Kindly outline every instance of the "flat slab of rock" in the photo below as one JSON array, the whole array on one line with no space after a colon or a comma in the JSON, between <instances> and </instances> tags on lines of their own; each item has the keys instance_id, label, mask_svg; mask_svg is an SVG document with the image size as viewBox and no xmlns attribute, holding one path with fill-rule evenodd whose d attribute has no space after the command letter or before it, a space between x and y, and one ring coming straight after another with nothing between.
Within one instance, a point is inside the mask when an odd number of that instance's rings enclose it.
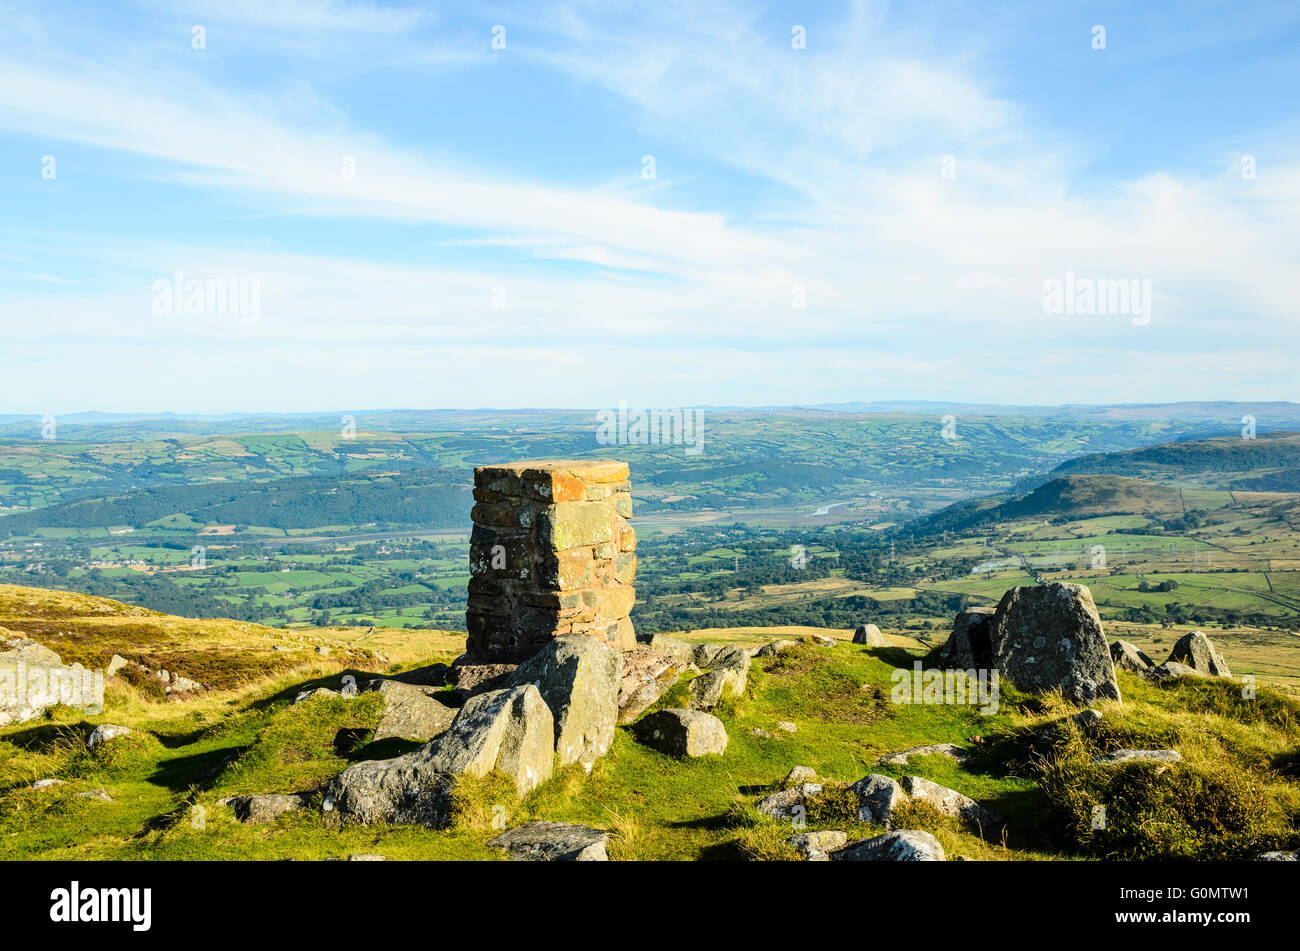
<instances>
[{"instance_id":1,"label":"flat slab of rock","mask_svg":"<svg viewBox=\"0 0 1300 951\"><path fill-rule=\"evenodd\" d=\"M837 861L946 861L946 856L940 843L931 833L918 830L896 830L868 839L859 840L831 853L830 858Z\"/></svg>"},{"instance_id":2,"label":"flat slab of rock","mask_svg":"<svg viewBox=\"0 0 1300 951\"><path fill-rule=\"evenodd\" d=\"M1001 821L1001 817L982 806L974 800L957 791L917 776L904 776L900 785L909 798L927 802L941 813L968 823L991 826Z\"/></svg>"},{"instance_id":3,"label":"flat slab of rock","mask_svg":"<svg viewBox=\"0 0 1300 951\"><path fill-rule=\"evenodd\" d=\"M633 731L640 741L653 748L673 756L692 757L725 753L728 738L722 721L708 713L690 709L674 708L650 714L634 725Z\"/></svg>"},{"instance_id":4,"label":"flat slab of rock","mask_svg":"<svg viewBox=\"0 0 1300 951\"><path fill-rule=\"evenodd\" d=\"M799 852L809 861L829 861L829 853L845 846L847 842L847 835L841 831L826 830L795 834L784 842Z\"/></svg>"},{"instance_id":5,"label":"flat slab of rock","mask_svg":"<svg viewBox=\"0 0 1300 951\"><path fill-rule=\"evenodd\" d=\"M584 825L559 822L537 821L518 826L487 841L487 846L505 850L513 861L608 861L607 844L610 833Z\"/></svg>"},{"instance_id":6,"label":"flat slab of rock","mask_svg":"<svg viewBox=\"0 0 1300 951\"><path fill-rule=\"evenodd\" d=\"M857 625L852 640L853 644L875 647L886 646L886 641L883 634L877 625L873 623L865 623Z\"/></svg>"},{"instance_id":7,"label":"flat slab of rock","mask_svg":"<svg viewBox=\"0 0 1300 951\"><path fill-rule=\"evenodd\" d=\"M478 695L467 701L447 731L416 751L392 759L357 763L340 773L327 787L324 809L346 819L365 823L381 821L444 828L450 820L450 791L455 777L462 774L482 776L495 770L511 778L521 796L550 777L554 766L554 719L536 687L532 684Z\"/></svg>"},{"instance_id":8,"label":"flat slab of rock","mask_svg":"<svg viewBox=\"0 0 1300 951\"><path fill-rule=\"evenodd\" d=\"M1166 661L1180 663L1205 676L1231 678L1231 673L1225 660L1208 637L1202 631L1193 631L1179 638Z\"/></svg>"},{"instance_id":9,"label":"flat slab of rock","mask_svg":"<svg viewBox=\"0 0 1300 951\"><path fill-rule=\"evenodd\" d=\"M1126 670L1138 673L1142 673L1155 666L1151 658L1131 643L1123 640L1116 640L1110 644L1109 649L1114 666L1118 670Z\"/></svg>"},{"instance_id":10,"label":"flat slab of rock","mask_svg":"<svg viewBox=\"0 0 1300 951\"><path fill-rule=\"evenodd\" d=\"M612 745L617 721L622 672L622 654L589 635L555 637L535 655L521 663L511 676L511 685L532 684L554 716L555 748L561 766L579 763L589 770L595 761L606 754Z\"/></svg>"},{"instance_id":11,"label":"flat slab of rock","mask_svg":"<svg viewBox=\"0 0 1300 951\"><path fill-rule=\"evenodd\" d=\"M1092 762L1096 765L1114 765L1132 762L1152 762L1166 764L1178 763L1182 761L1181 755L1174 749L1147 750L1121 749L1095 757Z\"/></svg>"},{"instance_id":12,"label":"flat slab of rock","mask_svg":"<svg viewBox=\"0 0 1300 951\"><path fill-rule=\"evenodd\" d=\"M640 715L653 704L676 683L684 667L680 660L669 654L646 648L640 648L624 652L618 702L618 723L630 722Z\"/></svg>"},{"instance_id":13,"label":"flat slab of rock","mask_svg":"<svg viewBox=\"0 0 1300 951\"><path fill-rule=\"evenodd\" d=\"M228 797L220 802L231 807L239 821L251 824L263 824L275 821L282 814L301 809L306 803L305 797L297 794L254 794Z\"/></svg>"},{"instance_id":14,"label":"flat slab of rock","mask_svg":"<svg viewBox=\"0 0 1300 951\"><path fill-rule=\"evenodd\" d=\"M385 712L374 734L373 740L397 738L421 741L428 741L444 733L458 714L458 708L450 706L441 699L437 688L412 684L385 678L368 681L362 687L363 691L381 693L385 698Z\"/></svg>"},{"instance_id":15,"label":"flat slab of rock","mask_svg":"<svg viewBox=\"0 0 1300 951\"><path fill-rule=\"evenodd\" d=\"M1090 703L1098 699L1121 699L1108 644L1090 591L1086 586L1060 581L1041 586L1016 586L1005 593L988 625L995 659L999 673L1019 689L1042 692L1059 688L1067 698L1079 703Z\"/></svg>"},{"instance_id":16,"label":"flat slab of rock","mask_svg":"<svg viewBox=\"0 0 1300 951\"><path fill-rule=\"evenodd\" d=\"M940 755L960 764L970 757L968 751L954 744L948 743L939 743L914 747L882 756L878 761L879 765L906 765L913 756Z\"/></svg>"}]
</instances>

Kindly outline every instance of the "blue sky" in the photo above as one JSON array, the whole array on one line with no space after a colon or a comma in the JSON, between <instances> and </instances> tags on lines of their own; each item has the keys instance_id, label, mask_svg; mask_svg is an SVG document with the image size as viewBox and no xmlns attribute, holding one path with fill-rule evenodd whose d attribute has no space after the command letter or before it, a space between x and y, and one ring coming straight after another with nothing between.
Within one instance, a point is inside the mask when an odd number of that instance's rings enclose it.
<instances>
[{"instance_id":1,"label":"blue sky","mask_svg":"<svg viewBox=\"0 0 1300 951\"><path fill-rule=\"evenodd\" d=\"M383 407L756 405L895 398L1024 403L1296 399L1300 252L1300 9L1293 3L813 4L467 4L460 7L332 0L8 4L0 0L0 322L5 352L0 412L341 410ZM1047 313L1044 287L1069 275L1083 281L1135 280L1151 289L1146 316ZM157 282L179 273L203 291L232 280L256 289L257 312L167 313L156 305Z\"/></svg>"}]
</instances>

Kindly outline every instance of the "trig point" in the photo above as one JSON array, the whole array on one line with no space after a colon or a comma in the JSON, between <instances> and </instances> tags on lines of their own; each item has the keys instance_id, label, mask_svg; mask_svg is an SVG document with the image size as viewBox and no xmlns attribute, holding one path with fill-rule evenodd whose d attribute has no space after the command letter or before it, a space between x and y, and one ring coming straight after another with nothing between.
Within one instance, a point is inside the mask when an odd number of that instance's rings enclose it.
<instances>
[{"instance_id":1,"label":"trig point","mask_svg":"<svg viewBox=\"0 0 1300 951\"><path fill-rule=\"evenodd\" d=\"M467 611L467 656L477 663L516 663L533 655L552 637L586 633L620 651L636 646L630 614L635 598L636 536L628 521L632 508L627 464L612 460L572 461L525 461L476 468Z\"/></svg>"}]
</instances>

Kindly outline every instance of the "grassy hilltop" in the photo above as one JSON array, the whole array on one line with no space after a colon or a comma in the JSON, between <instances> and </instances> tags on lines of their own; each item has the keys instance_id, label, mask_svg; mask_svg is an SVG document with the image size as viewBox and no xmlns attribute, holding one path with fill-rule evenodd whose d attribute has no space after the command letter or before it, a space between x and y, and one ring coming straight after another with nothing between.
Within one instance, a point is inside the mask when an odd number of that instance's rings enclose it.
<instances>
[{"instance_id":1,"label":"grassy hilltop","mask_svg":"<svg viewBox=\"0 0 1300 951\"><path fill-rule=\"evenodd\" d=\"M447 832L400 826L326 828L320 819L320 790L330 778L357 760L395 755L418 744L371 738L384 702L379 694L289 702L306 686L337 685L346 672L395 671L458 655L464 638L454 632L332 629L290 632L230 621L192 621L85 596L0 587L0 624L92 665L116 653L212 682L207 692L166 700L150 685L110 679L105 714L92 718L58 707L48 718L0 730L0 856L90 859L317 859L363 853L398 858L500 859L502 854L483 845L499 824L538 819L577 821L614 831L610 857L618 859L775 859L796 857L784 842L792 827L758 815L754 805L799 764L830 780L853 781L871 772L921 775L978 799L1006 818L997 828L967 828L914 804L906 825L933 830L949 854L981 859L1236 857L1300 845L1300 704L1264 689L1255 701L1242 700L1238 683L1201 681L1160 688L1121 673L1124 704L1101 704L1104 725L1086 736L1068 723L1069 708L1050 697L1021 696L1004 685L999 712L988 717L967 706L891 704L892 672L925 656L924 644L887 627L889 647L869 649L850 644L848 631L831 629L835 647L806 644L777 657L756 659L746 693L718 710L731 739L725 756L679 761L643 746L620 726L613 749L587 777L576 767L564 769L520 803L508 783L490 778L460 783L455 826ZM242 825L218 799L238 793L311 793L313 807L264 825ZM1156 766L1093 767L1092 755L1120 747L1176 747L1185 761L1166 771ZM852 839L879 830L855 824L843 797L830 787L809 809L808 827L848 830ZM937 754L915 758L904 768L876 765L883 754L943 741L957 744L973 754L963 767ZM695 630L686 639L754 644L807 629ZM88 751L84 737L97 722L128 725L137 732ZM1092 805L1109 808L1108 831L1091 829ZM688 690L683 681L651 709L679 704ZM112 802L76 796L94 789L106 790ZM60 778L64 784L32 791L33 781ZM230 659L230 675L221 678L222 657ZM1220 645L1236 665L1232 641Z\"/></svg>"}]
</instances>

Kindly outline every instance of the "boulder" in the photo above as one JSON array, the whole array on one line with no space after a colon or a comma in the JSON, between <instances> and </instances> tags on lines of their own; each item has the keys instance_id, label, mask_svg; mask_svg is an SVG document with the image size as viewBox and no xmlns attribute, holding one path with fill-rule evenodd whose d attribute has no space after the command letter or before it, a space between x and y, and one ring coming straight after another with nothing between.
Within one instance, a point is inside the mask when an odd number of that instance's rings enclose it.
<instances>
[{"instance_id":1,"label":"boulder","mask_svg":"<svg viewBox=\"0 0 1300 951\"><path fill-rule=\"evenodd\" d=\"M386 678L369 680L361 687L363 691L381 693L385 698L385 712L374 734L373 740L396 738L423 741L430 740L446 731L458 714L457 708L450 706L441 699L437 688L420 686Z\"/></svg>"},{"instance_id":2,"label":"boulder","mask_svg":"<svg viewBox=\"0 0 1300 951\"><path fill-rule=\"evenodd\" d=\"M945 861L946 857L942 846L932 834L917 830L898 830L868 839L859 840L831 853L830 858L837 861Z\"/></svg>"},{"instance_id":3,"label":"boulder","mask_svg":"<svg viewBox=\"0 0 1300 951\"><path fill-rule=\"evenodd\" d=\"M830 648L835 646L838 641L834 638L829 636L816 634L811 634L802 639L807 643L814 644L818 646Z\"/></svg>"},{"instance_id":4,"label":"boulder","mask_svg":"<svg viewBox=\"0 0 1300 951\"><path fill-rule=\"evenodd\" d=\"M722 722L714 716L697 710L675 708L657 712L645 717L633 726L633 731L641 742L669 755L691 757L724 753L729 740Z\"/></svg>"},{"instance_id":5,"label":"boulder","mask_svg":"<svg viewBox=\"0 0 1300 951\"><path fill-rule=\"evenodd\" d=\"M505 850L513 861L608 861L606 849L610 832L578 824L559 822L537 821L518 826L487 841L487 846Z\"/></svg>"},{"instance_id":6,"label":"boulder","mask_svg":"<svg viewBox=\"0 0 1300 951\"><path fill-rule=\"evenodd\" d=\"M1172 661L1168 661L1143 672L1142 676L1147 680L1153 683L1159 684L1185 677L1200 677L1204 675L1184 664Z\"/></svg>"},{"instance_id":7,"label":"boulder","mask_svg":"<svg viewBox=\"0 0 1300 951\"><path fill-rule=\"evenodd\" d=\"M965 749L950 743L940 743L914 747L882 756L877 763L881 765L906 765L912 756L940 755L950 759L960 764L968 758L969 754Z\"/></svg>"},{"instance_id":8,"label":"boulder","mask_svg":"<svg viewBox=\"0 0 1300 951\"><path fill-rule=\"evenodd\" d=\"M988 607L971 607L955 615L953 631L936 656L935 664L942 669L991 669L994 665L990 626L995 609Z\"/></svg>"},{"instance_id":9,"label":"boulder","mask_svg":"<svg viewBox=\"0 0 1300 951\"><path fill-rule=\"evenodd\" d=\"M131 662L125 658L115 653L112 656L109 663L106 668L106 676L113 677L123 668L130 666Z\"/></svg>"},{"instance_id":10,"label":"boulder","mask_svg":"<svg viewBox=\"0 0 1300 951\"><path fill-rule=\"evenodd\" d=\"M1098 756L1093 759L1093 765L1115 765L1133 762L1152 762L1169 765L1181 762L1183 757L1175 750L1171 749L1149 750L1121 749Z\"/></svg>"},{"instance_id":11,"label":"boulder","mask_svg":"<svg viewBox=\"0 0 1300 951\"><path fill-rule=\"evenodd\" d=\"M1071 721L1081 730L1086 732L1092 729L1103 720L1103 714L1098 711L1091 709L1086 709L1070 717Z\"/></svg>"},{"instance_id":12,"label":"boulder","mask_svg":"<svg viewBox=\"0 0 1300 951\"><path fill-rule=\"evenodd\" d=\"M1110 644L1109 648L1113 664L1117 670L1126 670L1139 673L1143 673L1153 667L1154 663L1148 656L1134 645L1124 640L1116 640Z\"/></svg>"},{"instance_id":13,"label":"boulder","mask_svg":"<svg viewBox=\"0 0 1300 951\"><path fill-rule=\"evenodd\" d=\"M692 650L692 663L703 670L714 666L713 661L720 651L724 650L725 645L710 643L693 645Z\"/></svg>"},{"instance_id":14,"label":"boulder","mask_svg":"<svg viewBox=\"0 0 1300 951\"><path fill-rule=\"evenodd\" d=\"M131 728L125 726L109 724L103 724L94 728L87 738L86 744L89 749L123 736L129 735L134 732Z\"/></svg>"},{"instance_id":15,"label":"boulder","mask_svg":"<svg viewBox=\"0 0 1300 951\"><path fill-rule=\"evenodd\" d=\"M518 666L513 664L491 663L485 664L463 663L463 657L456 660L446 674L446 682L454 686L457 697L463 701L480 694L505 688L512 683L512 676Z\"/></svg>"},{"instance_id":16,"label":"boulder","mask_svg":"<svg viewBox=\"0 0 1300 951\"><path fill-rule=\"evenodd\" d=\"M856 794L858 801L858 821L888 826L891 822L893 810L905 800L906 796L898 782L887 776L880 774L870 774L850 785L850 790Z\"/></svg>"},{"instance_id":17,"label":"boulder","mask_svg":"<svg viewBox=\"0 0 1300 951\"><path fill-rule=\"evenodd\" d=\"M229 797L221 800L221 804L231 806L238 821L251 824L262 824L272 822L285 813L301 809L306 803L305 797L297 794L255 794Z\"/></svg>"},{"instance_id":18,"label":"boulder","mask_svg":"<svg viewBox=\"0 0 1300 951\"><path fill-rule=\"evenodd\" d=\"M879 647L888 645L878 626L873 623L858 624L852 639L853 644L862 645L870 647Z\"/></svg>"},{"instance_id":19,"label":"boulder","mask_svg":"<svg viewBox=\"0 0 1300 951\"><path fill-rule=\"evenodd\" d=\"M775 639L757 648L754 652L754 656L765 657L776 656L796 646L799 642L791 639Z\"/></svg>"},{"instance_id":20,"label":"boulder","mask_svg":"<svg viewBox=\"0 0 1300 951\"><path fill-rule=\"evenodd\" d=\"M561 766L579 763L589 770L596 759L605 755L612 745L618 716L622 669L622 654L588 635L555 637L514 671L511 682L515 685L533 684L554 716L555 748Z\"/></svg>"},{"instance_id":21,"label":"boulder","mask_svg":"<svg viewBox=\"0 0 1300 951\"><path fill-rule=\"evenodd\" d=\"M326 788L324 810L358 822L386 822L445 827L450 819L450 793L455 777L464 774L482 776L495 770L511 778L521 796L551 776L554 763L554 718L535 686L527 685L480 694L466 702L447 731L416 751L392 759L357 763L340 773Z\"/></svg>"},{"instance_id":22,"label":"boulder","mask_svg":"<svg viewBox=\"0 0 1300 951\"><path fill-rule=\"evenodd\" d=\"M799 833L786 839L785 843L801 853L809 861L829 861L829 853L843 847L847 841L846 833L839 831L827 830Z\"/></svg>"},{"instance_id":23,"label":"boulder","mask_svg":"<svg viewBox=\"0 0 1300 951\"><path fill-rule=\"evenodd\" d=\"M678 659L669 654L645 648L624 652L622 660L622 672L618 701L618 723L630 722L651 706L676 683L684 666Z\"/></svg>"},{"instance_id":24,"label":"boulder","mask_svg":"<svg viewBox=\"0 0 1300 951\"><path fill-rule=\"evenodd\" d=\"M429 686L438 687L447 685L447 677L451 668L443 663L435 663L396 674L386 675L384 679L420 686Z\"/></svg>"},{"instance_id":25,"label":"boulder","mask_svg":"<svg viewBox=\"0 0 1300 951\"><path fill-rule=\"evenodd\" d=\"M1203 632L1194 631L1185 635L1176 642L1166 662L1180 663L1205 676L1231 678L1231 673L1222 655L1218 652L1213 643Z\"/></svg>"},{"instance_id":26,"label":"boulder","mask_svg":"<svg viewBox=\"0 0 1300 951\"><path fill-rule=\"evenodd\" d=\"M964 822L990 827L1000 822L1001 818L970 798L961 793L918 776L905 776L901 781L902 788L911 799L927 802L942 814L957 818Z\"/></svg>"},{"instance_id":27,"label":"boulder","mask_svg":"<svg viewBox=\"0 0 1300 951\"><path fill-rule=\"evenodd\" d=\"M777 791L761 799L757 804L758 811L769 819L806 818L808 800L823 791L823 785L818 783L802 783L795 786Z\"/></svg>"},{"instance_id":28,"label":"boulder","mask_svg":"<svg viewBox=\"0 0 1300 951\"><path fill-rule=\"evenodd\" d=\"M710 711L717 706L725 695L740 696L743 692L747 683L747 673L733 668L708 670L689 681L689 704L692 709Z\"/></svg>"},{"instance_id":29,"label":"boulder","mask_svg":"<svg viewBox=\"0 0 1300 951\"><path fill-rule=\"evenodd\" d=\"M676 660L685 668L694 664L694 646L677 638L657 634L649 639L647 646L650 650L670 656Z\"/></svg>"},{"instance_id":30,"label":"boulder","mask_svg":"<svg viewBox=\"0 0 1300 951\"><path fill-rule=\"evenodd\" d=\"M1091 593L1086 586L1058 581L1042 586L1018 586L1005 593L989 625L995 663L1002 676L1021 689L1031 691L1061 690L1067 698L1082 704L1105 698L1119 700L1120 693L1109 649Z\"/></svg>"}]
</instances>

